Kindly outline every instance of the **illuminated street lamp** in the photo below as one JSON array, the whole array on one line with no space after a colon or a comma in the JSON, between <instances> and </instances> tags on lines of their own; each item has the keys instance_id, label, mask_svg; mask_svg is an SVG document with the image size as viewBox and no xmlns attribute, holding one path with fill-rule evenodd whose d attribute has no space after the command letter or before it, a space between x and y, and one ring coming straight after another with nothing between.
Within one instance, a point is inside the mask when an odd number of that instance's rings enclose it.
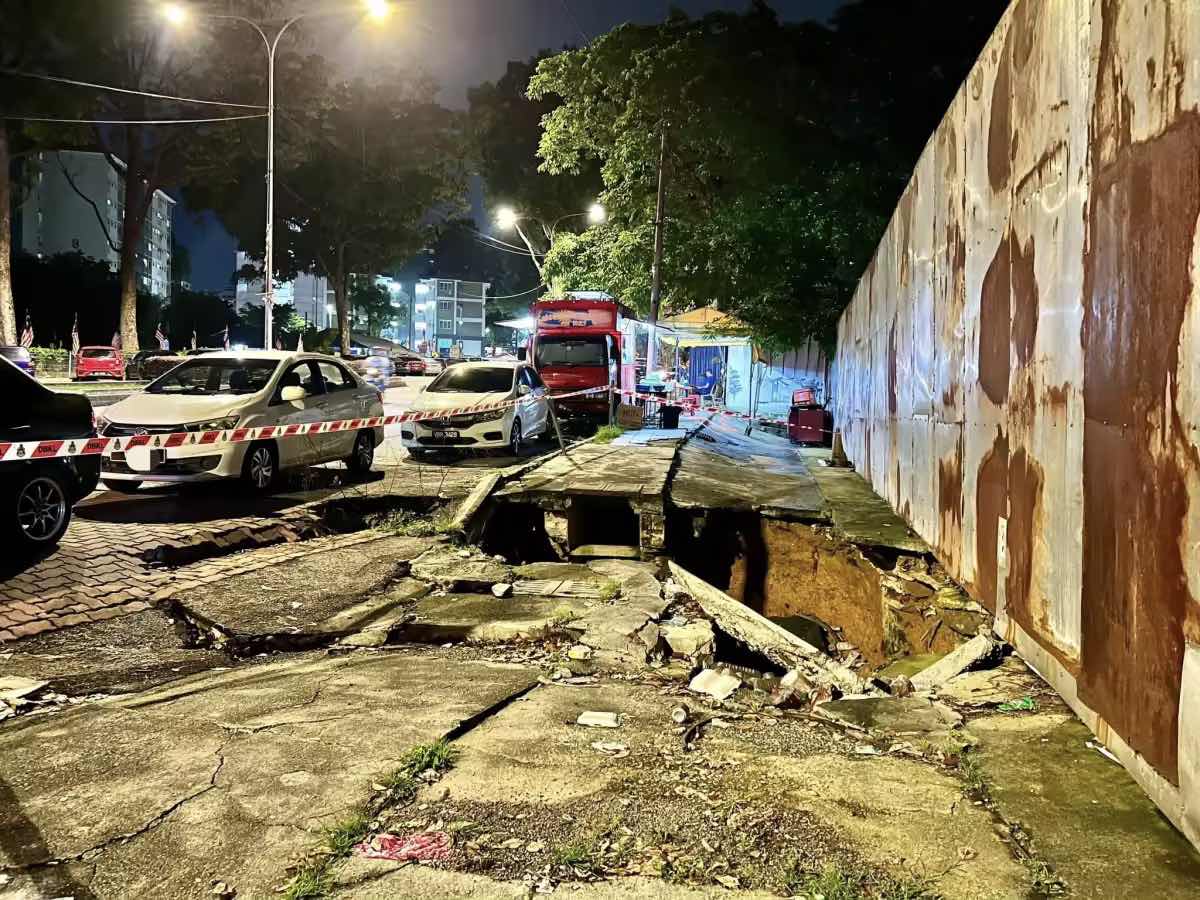
<instances>
[{"instance_id":1,"label":"illuminated street lamp","mask_svg":"<svg viewBox=\"0 0 1200 900\"><path fill-rule=\"evenodd\" d=\"M233 20L249 25L261 36L267 53L268 65L267 145L265 254L264 267L264 349L270 349L272 340L273 274L274 121L275 111L274 83L275 77L275 55L281 36L297 21L313 15L328 15L329 11L322 10L297 14L284 22L272 39L268 37L263 27L251 19L233 14L199 13L198 17L209 19ZM173 27L181 27L193 16L187 5L171 2L162 4L160 11L165 21ZM361 0L368 19L378 22L385 20L391 13L391 0ZM340 10L333 13L344 13L350 10Z\"/></svg>"},{"instance_id":2,"label":"illuminated street lamp","mask_svg":"<svg viewBox=\"0 0 1200 900\"><path fill-rule=\"evenodd\" d=\"M597 201L590 206L587 214L588 220L590 224L601 224L605 222L607 216L605 207Z\"/></svg>"}]
</instances>

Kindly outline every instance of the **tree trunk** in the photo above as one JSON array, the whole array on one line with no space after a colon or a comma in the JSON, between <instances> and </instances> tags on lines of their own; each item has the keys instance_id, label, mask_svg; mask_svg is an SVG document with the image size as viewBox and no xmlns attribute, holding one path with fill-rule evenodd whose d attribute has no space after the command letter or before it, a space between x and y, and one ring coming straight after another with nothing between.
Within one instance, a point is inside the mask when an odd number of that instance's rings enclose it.
<instances>
[{"instance_id":1,"label":"tree trunk","mask_svg":"<svg viewBox=\"0 0 1200 900\"><path fill-rule=\"evenodd\" d=\"M657 323L660 311L663 248L665 225L665 179L666 130L664 126L662 131L658 169L652 275L648 335L647 374L658 370L657 337Z\"/></svg>"},{"instance_id":2,"label":"tree trunk","mask_svg":"<svg viewBox=\"0 0 1200 900\"><path fill-rule=\"evenodd\" d=\"M338 245L334 275L335 304L337 312L340 344L342 357L348 357L351 353L351 326L347 277L345 265L345 244Z\"/></svg>"},{"instance_id":3,"label":"tree trunk","mask_svg":"<svg viewBox=\"0 0 1200 900\"><path fill-rule=\"evenodd\" d=\"M14 345L18 343L18 338L11 280L12 269L11 265L12 251L10 161L8 143L7 125L0 122L0 345Z\"/></svg>"},{"instance_id":4,"label":"tree trunk","mask_svg":"<svg viewBox=\"0 0 1200 900\"><path fill-rule=\"evenodd\" d=\"M141 236L147 211L149 206L146 195L150 187L145 181L145 175L142 169L142 152L140 135L133 132L130 136L124 187L125 212L121 226L121 240L119 258L120 307L119 328L123 350L128 354L139 350L137 322L137 259Z\"/></svg>"}]
</instances>

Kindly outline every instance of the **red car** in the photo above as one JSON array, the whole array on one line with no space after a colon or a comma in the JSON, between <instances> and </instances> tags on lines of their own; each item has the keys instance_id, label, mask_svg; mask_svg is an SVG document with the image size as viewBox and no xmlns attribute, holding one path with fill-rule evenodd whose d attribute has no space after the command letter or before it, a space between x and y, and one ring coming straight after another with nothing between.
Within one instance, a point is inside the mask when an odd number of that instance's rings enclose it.
<instances>
[{"instance_id":1,"label":"red car","mask_svg":"<svg viewBox=\"0 0 1200 900\"><path fill-rule=\"evenodd\" d=\"M125 374L125 364L122 351L112 346L89 346L80 348L74 358L75 369L73 376L75 380L102 376L123 379Z\"/></svg>"}]
</instances>

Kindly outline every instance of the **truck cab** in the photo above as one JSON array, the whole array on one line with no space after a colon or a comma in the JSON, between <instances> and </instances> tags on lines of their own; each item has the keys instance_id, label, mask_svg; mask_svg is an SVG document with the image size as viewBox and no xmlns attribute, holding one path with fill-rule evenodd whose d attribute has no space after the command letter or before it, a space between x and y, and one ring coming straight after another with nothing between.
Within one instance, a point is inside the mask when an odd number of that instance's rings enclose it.
<instances>
[{"instance_id":1,"label":"truck cab","mask_svg":"<svg viewBox=\"0 0 1200 900\"><path fill-rule=\"evenodd\" d=\"M618 327L618 306L615 300L583 299L553 299L536 302L531 309L536 326L529 342L528 358L552 395L605 386L618 391L622 386L622 335ZM565 400L555 405L561 416L606 420L615 397L611 395L598 394Z\"/></svg>"}]
</instances>

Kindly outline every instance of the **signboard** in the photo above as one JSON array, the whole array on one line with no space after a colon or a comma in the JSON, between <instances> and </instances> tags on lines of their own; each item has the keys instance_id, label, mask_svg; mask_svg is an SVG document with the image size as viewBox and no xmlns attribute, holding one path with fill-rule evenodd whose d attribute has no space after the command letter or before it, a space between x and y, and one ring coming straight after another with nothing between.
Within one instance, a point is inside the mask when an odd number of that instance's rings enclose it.
<instances>
[{"instance_id":1,"label":"signboard","mask_svg":"<svg viewBox=\"0 0 1200 900\"><path fill-rule=\"evenodd\" d=\"M616 413L616 424L622 428L628 430L635 430L643 427L643 414L641 408L635 405L623 403L617 406Z\"/></svg>"},{"instance_id":2,"label":"signboard","mask_svg":"<svg viewBox=\"0 0 1200 900\"><path fill-rule=\"evenodd\" d=\"M609 330L615 330L615 309L598 307L582 309L538 309L536 315L537 328L601 328Z\"/></svg>"}]
</instances>

